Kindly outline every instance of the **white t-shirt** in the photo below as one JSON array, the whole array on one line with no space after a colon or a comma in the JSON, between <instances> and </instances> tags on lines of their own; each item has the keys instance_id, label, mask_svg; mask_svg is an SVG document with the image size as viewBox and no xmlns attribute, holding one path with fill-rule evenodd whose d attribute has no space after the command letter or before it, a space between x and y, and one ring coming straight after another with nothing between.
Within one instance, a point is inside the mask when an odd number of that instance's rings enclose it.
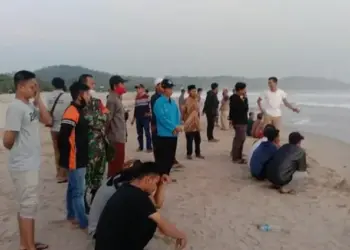
<instances>
[{"instance_id":1,"label":"white t-shirt","mask_svg":"<svg viewBox=\"0 0 350 250\"><path fill-rule=\"evenodd\" d=\"M269 115L273 117L277 117L281 116L281 105L283 104L283 100L287 97L287 95L283 90L279 89L277 89L274 93L270 90L265 91L260 97L261 98L263 102L262 104L263 108L267 115Z\"/></svg>"},{"instance_id":2,"label":"white t-shirt","mask_svg":"<svg viewBox=\"0 0 350 250\"><path fill-rule=\"evenodd\" d=\"M5 130L17 132L17 135L14 144L9 153L9 158L8 165L9 169L13 171L36 170L40 168L41 160L40 156L41 154L41 147L39 129L39 110L34 106L32 102L26 103L20 100L16 99L11 103L9 105L6 114L6 119Z\"/></svg>"},{"instance_id":3,"label":"white t-shirt","mask_svg":"<svg viewBox=\"0 0 350 250\"><path fill-rule=\"evenodd\" d=\"M71 95L67 93L62 90L54 90L47 100L47 105L48 111L50 111L58 95L62 93L56 105L53 113L52 122L52 126L51 131L58 132L60 131L60 127L63 114L66 109L70 104L72 100Z\"/></svg>"},{"instance_id":4,"label":"white t-shirt","mask_svg":"<svg viewBox=\"0 0 350 250\"><path fill-rule=\"evenodd\" d=\"M249 153L248 158L248 166L250 166L250 161L252 156L254 152L259 146L261 143L267 141L267 139L268 138L264 137L260 139L253 144Z\"/></svg>"}]
</instances>

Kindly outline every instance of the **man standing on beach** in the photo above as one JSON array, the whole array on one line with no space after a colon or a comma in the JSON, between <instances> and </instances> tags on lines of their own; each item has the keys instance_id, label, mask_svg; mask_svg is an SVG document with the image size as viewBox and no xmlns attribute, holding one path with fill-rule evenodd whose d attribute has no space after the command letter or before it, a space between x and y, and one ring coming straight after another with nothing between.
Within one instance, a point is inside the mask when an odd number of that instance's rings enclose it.
<instances>
[{"instance_id":1,"label":"man standing on beach","mask_svg":"<svg viewBox=\"0 0 350 250\"><path fill-rule=\"evenodd\" d=\"M179 109L175 102L171 97L173 90L174 85L172 81L168 79L163 79L161 86L164 91L163 95L157 99L154 105L153 111L156 119L157 133L156 146L157 150L156 155L156 163L163 168L163 174L169 175L173 165L176 153L178 135L182 130L180 122L180 114Z\"/></svg>"},{"instance_id":2,"label":"man standing on beach","mask_svg":"<svg viewBox=\"0 0 350 250\"><path fill-rule=\"evenodd\" d=\"M248 100L246 96L246 84L243 82L237 82L235 86L235 94L232 95L230 99L230 103L229 120L235 131L235 135L233 140L231 154L233 162L242 164L246 163L242 156L243 146L246 138L246 134L248 119L248 113L247 115L249 109L248 104Z\"/></svg>"},{"instance_id":3,"label":"man standing on beach","mask_svg":"<svg viewBox=\"0 0 350 250\"><path fill-rule=\"evenodd\" d=\"M215 125L216 118L218 113L219 101L217 96L218 90L218 83L212 83L211 86L211 90L207 92L206 100L205 101L203 110L203 114L205 114L207 118L207 137L209 142L218 142L218 140L214 138L213 133Z\"/></svg>"},{"instance_id":4,"label":"man standing on beach","mask_svg":"<svg viewBox=\"0 0 350 250\"><path fill-rule=\"evenodd\" d=\"M48 98L47 103L48 103L47 107L51 115L52 119L52 123L47 126L51 128L51 136L54 150L56 167L56 178L58 183L63 183L67 182L67 175L66 170L59 166L59 160L58 137L59 133L63 114L66 109L70 104L72 100L70 94L65 92L67 91L66 87L65 82L62 78L56 77L52 79L52 84L55 89L52 93Z\"/></svg>"},{"instance_id":5,"label":"man standing on beach","mask_svg":"<svg viewBox=\"0 0 350 250\"><path fill-rule=\"evenodd\" d=\"M157 151L156 147L157 131L156 117L154 111L153 111L156 100L164 93L164 89L163 89L161 84L163 80L163 78L157 78L154 83L155 85L155 92L151 97L151 105L152 113L151 124L152 138L153 148L154 158L156 162L156 155ZM179 168L184 166L177 161L175 155L173 161L173 166Z\"/></svg>"},{"instance_id":6,"label":"man standing on beach","mask_svg":"<svg viewBox=\"0 0 350 250\"><path fill-rule=\"evenodd\" d=\"M299 109L292 106L287 100L287 94L281 89L277 87L278 79L275 77L269 77L268 82L269 90L266 91L258 98L257 103L259 108L263 114L264 120L264 125L271 124L275 126L279 131L281 128L281 114L282 116L281 107L282 103L288 108L294 112L299 113Z\"/></svg>"},{"instance_id":7,"label":"man standing on beach","mask_svg":"<svg viewBox=\"0 0 350 250\"><path fill-rule=\"evenodd\" d=\"M39 121L45 125L52 124L52 118L41 98L40 94L40 90L34 73L23 70L14 74L14 83L16 91L16 95L14 100L8 107L6 114L5 133L4 131L3 142L4 147L10 150L9 155L8 166L11 178L15 187L16 197L19 207L17 217L19 225L20 243L20 249L32 250L45 249L49 247L45 244L35 242L35 218L38 207L38 191L41 148L39 126ZM34 102L29 101L34 97Z\"/></svg>"},{"instance_id":8,"label":"man standing on beach","mask_svg":"<svg viewBox=\"0 0 350 250\"><path fill-rule=\"evenodd\" d=\"M197 158L204 159L204 158L201 154L200 145L201 141L200 128L200 112L199 105L197 99L197 93L195 85L188 85L188 96L185 100L184 104L182 108L182 116L184 123L184 129L186 137L187 145L187 159L192 159L193 147L193 140L195 143L195 154Z\"/></svg>"},{"instance_id":9,"label":"man standing on beach","mask_svg":"<svg viewBox=\"0 0 350 250\"><path fill-rule=\"evenodd\" d=\"M62 167L68 170L68 183L66 200L67 206L67 219L73 224L78 224L80 229L87 230L88 222L85 212L84 196L85 188L85 179L86 169L88 165L89 158L88 153L88 143L89 145L88 133L89 129L87 120L85 119L83 109L89 103L91 98L88 86L80 82L74 82L70 87L70 91L73 101L69 107L64 112L58 139L58 145L60 154L60 158L59 162Z\"/></svg>"},{"instance_id":10,"label":"man standing on beach","mask_svg":"<svg viewBox=\"0 0 350 250\"><path fill-rule=\"evenodd\" d=\"M128 82L119 75L115 75L110 78L109 82L110 86L110 93L108 97L106 106L109 111L109 118L107 122L107 127L106 131L109 141L114 145L115 151L115 155L113 161L109 162L108 171L108 177L113 176L120 172L123 168L125 157L126 130L125 113L124 108L122 102L122 95L126 93L126 89L124 83Z\"/></svg>"},{"instance_id":11,"label":"man standing on beach","mask_svg":"<svg viewBox=\"0 0 350 250\"><path fill-rule=\"evenodd\" d=\"M145 131L147 152L152 152L152 143L150 131L150 119L151 117L150 102L148 94L145 93L145 89L143 84L140 84L135 86L137 93L135 100L134 116L131 122L131 125L133 125L136 119L136 126L138 137L138 144L139 142L138 152L139 152L143 151L144 147L144 140L143 135Z\"/></svg>"}]
</instances>

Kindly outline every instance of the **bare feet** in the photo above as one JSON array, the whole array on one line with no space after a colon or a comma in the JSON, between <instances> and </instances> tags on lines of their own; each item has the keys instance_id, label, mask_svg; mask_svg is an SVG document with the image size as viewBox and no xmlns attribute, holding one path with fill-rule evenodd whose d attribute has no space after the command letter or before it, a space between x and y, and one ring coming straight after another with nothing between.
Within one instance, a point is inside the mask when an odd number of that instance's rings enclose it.
<instances>
[{"instance_id":1,"label":"bare feet","mask_svg":"<svg viewBox=\"0 0 350 250\"><path fill-rule=\"evenodd\" d=\"M196 155L196 158L200 159L204 159L206 158L202 155Z\"/></svg>"},{"instance_id":2,"label":"bare feet","mask_svg":"<svg viewBox=\"0 0 350 250\"><path fill-rule=\"evenodd\" d=\"M279 192L282 194L296 194L296 191L292 189L289 189L282 187L280 189L279 187Z\"/></svg>"}]
</instances>

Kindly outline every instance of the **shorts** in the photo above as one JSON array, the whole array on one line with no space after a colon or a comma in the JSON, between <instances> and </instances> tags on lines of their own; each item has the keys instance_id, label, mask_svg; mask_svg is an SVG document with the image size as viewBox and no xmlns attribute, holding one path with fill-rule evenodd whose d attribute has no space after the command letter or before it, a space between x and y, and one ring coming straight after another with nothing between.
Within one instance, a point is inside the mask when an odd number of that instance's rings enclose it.
<instances>
[{"instance_id":1,"label":"shorts","mask_svg":"<svg viewBox=\"0 0 350 250\"><path fill-rule=\"evenodd\" d=\"M18 212L21 218L25 218L34 219L36 215L38 206L38 195L39 173L39 169L35 170L26 170L20 171L22 170L16 171L10 170L10 174L15 188L16 196L18 207Z\"/></svg>"},{"instance_id":2,"label":"shorts","mask_svg":"<svg viewBox=\"0 0 350 250\"><path fill-rule=\"evenodd\" d=\"M264 114L263 123L264 121L264 128L267 124L271 124L274 125L276 129L281 130L281 116L274 117L266 114Z\"/></svg>"}]
</instances>

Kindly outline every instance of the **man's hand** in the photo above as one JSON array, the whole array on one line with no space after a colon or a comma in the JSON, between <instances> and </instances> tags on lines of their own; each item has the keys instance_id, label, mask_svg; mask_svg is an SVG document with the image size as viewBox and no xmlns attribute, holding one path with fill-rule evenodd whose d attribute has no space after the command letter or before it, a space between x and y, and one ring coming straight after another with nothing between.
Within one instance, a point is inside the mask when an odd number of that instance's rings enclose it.
<instances>
[{"instance_id":1,"label":"man's hand","mask_svg":"<svg viewBox=\"0 0 350 250\"><path fill-rule=\"evenodd\" d=\"M232 129L233 125L233 121L231 119L229 122L229 125Z\"/></svg>"},{"instance_id":2,"label":"man's hand","mask_svg":"<svg viewBox=\"0 0 350 250\"><path fill-rule=\"evenodd\" d=\"M165 175L162 175L161 179L159 183L161 184L159 185L167 184L171 182L171 179L169 175L163 174Z\"/></svg>"},{"instance_id":3,"label":"man's hand","mask_svg":"<svg viewBox=\"0 0 350 250\"><path fill-rule=\"evenodd\" d=\"M174 129L173 134L175 135L183 131L183 130L182 126L178 126Z\"/></svg>"},{"instance_id":4,"label":"man's hand","mask_svg":"<svg viewBox=\"0 0 350 250\"><path fill-rule=\"evenodd\" d=\"M292 108L292 111L296 113L299 113L300 111L300 109L298 108Z\"/></svg>"},{"instance_id":5,"label":"man's hand","mask_svg":"<svg viewBox=\"0 0 350 250\"><path fill-rule=\"evenodd\" d=\"M185 237L176 239L176 250L181 250L185 248L187 244L187 239L185 235L183 236Z\"/></svg>"},{"instance_id":6,"label":"man's hand","mask_svg":"<svg viewBox=\"0 0 350 250\"><path fill-rule=\"evenodd\" d=\"M135 119L134 117L131 121L131 125L134 125L135 121Z\"/></svg>"},{"instance_id":7,"label":"man's hand","mask_svg":"<svg viewBox=\"0 0 350 250\"><path fill-rule=\"evenodd\" d=\"M39 105L38 104L40 100L40 87L38 83L36 83L36 87L35 91L34 102L35 105Z\"/></svg>"}]
</instances>

